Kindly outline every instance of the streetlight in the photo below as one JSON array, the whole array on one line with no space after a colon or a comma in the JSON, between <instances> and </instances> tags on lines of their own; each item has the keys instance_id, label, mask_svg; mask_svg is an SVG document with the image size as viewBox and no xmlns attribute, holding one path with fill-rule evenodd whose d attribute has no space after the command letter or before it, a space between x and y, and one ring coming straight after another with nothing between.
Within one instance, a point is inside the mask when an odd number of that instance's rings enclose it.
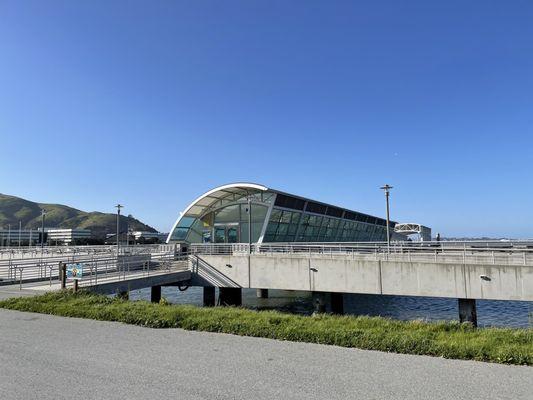
<instances>
[{"instance_id":1,"label":"streetlight","mask_svg":"<svg viewBox=\"0 0 533 400\"><path fill-rule=\"evenodd\" d=\"M43 252L44 242L44 231L45 219L46 211L45 209L41 209L41 214L42 212L41 218L42 216L41 237L41 253Z\"/></svg>"},{"instance_id":2,"label":"streetlight","mask_svg":"<svg viewBox=\"0 0 533 400\"><path fill-rule=\"evenodd\" d=\"M252 213L251 206L251 199L250 195L247 196L248 210L248 253L251 254L251 246L252 240L251 235L252 235L251 216L251 211Z\"/></svg>"},{"instance_id":3,"label":"streetlight","mask_svg":"<svg viewBox=\"0 0 533 400\"><path fill-rule=\"evenodd\" d=\"M119 235L120 217L120 211L124 206L120 204L118 204L115 206L117 209L117 213L116 232L116 238L117 244L116 242L117 254L117 258L119 254L120 245L119 240Z\"/></svg>"},{"instance_id":4,"label":"streetlight","mask_svg":"<svg viewBox=\"0 0 533 400\"><path fill-rule=\"evenodd\" d=\"M387 231L387 244L388 252L390 252L390 210L389 203L390 191L393 187L387 184L380 189L384 190L386 199L386 209L387 227L386 225Z\"/></svg>"}]
</instances>

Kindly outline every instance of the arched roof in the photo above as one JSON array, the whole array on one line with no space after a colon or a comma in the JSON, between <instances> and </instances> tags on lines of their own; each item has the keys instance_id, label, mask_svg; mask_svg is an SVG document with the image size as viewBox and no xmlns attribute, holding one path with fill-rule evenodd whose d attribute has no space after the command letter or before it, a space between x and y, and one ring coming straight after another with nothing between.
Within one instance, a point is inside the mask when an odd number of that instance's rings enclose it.
<instances>
[{"instance_id":1,"label":"arched roof","mask_svg":"<svg viewBox=\"0 0 533 400\"><path fill-rule=\"evenodd\" d=\"M177 219L170 231L167 241L168 242L173 232L181 220L184 216L199 217L203 215L205 211L217 203L227 199L235 198L237 196L244 196L251 193L254 193L268 190L267 187L259 184L251 183L233 183L220 186L209 191L200 196L191 203Z\"/></svg>"}]
</instances>

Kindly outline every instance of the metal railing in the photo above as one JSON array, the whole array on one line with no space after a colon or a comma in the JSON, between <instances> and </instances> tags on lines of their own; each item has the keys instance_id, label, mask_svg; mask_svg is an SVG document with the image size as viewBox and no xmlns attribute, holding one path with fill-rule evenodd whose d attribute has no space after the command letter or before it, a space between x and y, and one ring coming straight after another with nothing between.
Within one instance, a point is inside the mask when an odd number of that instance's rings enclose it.
<instances>
[{"instance_id":1,"label":"metal railing","mask_svg":"<svg viewBox=\"0 0 533 400\"><path fill-rule=\"evenodd\" d=\"M533 265L533 242L517 242L511 243L503 242L393 242L389 248L385 242L361 242L359 243L264 243L251 245L251 253L255 255L272 256L283 254L294 256L319 256L335 258L348 258L360 260L381 260L436 263L490 264L497 265ZM247 254L249 250L248 244L237 243L235 244L193 244L188 248L192 254L217 255L228 255Z\"/></svg>"},{"instance_id":2,"label":"metal railing","mask_svg":"<svg viewBox=\"0 0 533 400\"><path fill-rule=\"evenodd\" d=\"M41 249L41 246L25 247L18 247L14 246L10 247L0 247L0 261L8 259L29 258L43 257L58 256L77 254L113 253L116 252L116 245L96 245L92 246L46 246ZM138 251L145 251L148 249L157 249L169 247L173 247L173 245L162 245L136 244L138 245L122 246L121 251L133 252Z\"/></svg>"},{"instance_id":3,"label":"metal railing","mask_svg":"<svg viewBox=\"0 0 533 400\"><path fill-rule=\"evenodd\" d=\"M30 256L23 257L20 253L13 252L9 258L0 259L0 281L8 283L17 283L21 284L24 282L52 280L58 279L59 273L59 264L81 263L85 266L83 284L87 275L90 284L93 280L97 281L99 276L104 275L110 278L115 274L115 279L119 279L134 271L148 273L160 270L165 270L169 271L177 267L182 268L179 264L183 257L176 257L175 245L150 245L148 246L131 246L122 248L119 254L117 255L115 246L83 246L66 249L51 249L47 252L39 252Z\"/></svg>"}]
</instances>

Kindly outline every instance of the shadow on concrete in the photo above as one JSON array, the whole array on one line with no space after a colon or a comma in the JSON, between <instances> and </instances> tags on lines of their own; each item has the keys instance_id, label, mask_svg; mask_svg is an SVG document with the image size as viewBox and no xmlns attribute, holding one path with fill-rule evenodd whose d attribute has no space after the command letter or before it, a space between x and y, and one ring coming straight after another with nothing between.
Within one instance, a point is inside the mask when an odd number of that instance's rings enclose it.
<instances>
[{"instance_id":1,"label":"shadow on concrete","mask_svg":"<svg viewBox=\"0 0 533 400\"><path fill-rule=\"evenodd\" d=\"M199 256L195 255L191 257L191 268L193 285L194 284L201 286L206 286L229 287L239 288L242 286L230 278L222 273Z\"/></svg>"}]
</instances>

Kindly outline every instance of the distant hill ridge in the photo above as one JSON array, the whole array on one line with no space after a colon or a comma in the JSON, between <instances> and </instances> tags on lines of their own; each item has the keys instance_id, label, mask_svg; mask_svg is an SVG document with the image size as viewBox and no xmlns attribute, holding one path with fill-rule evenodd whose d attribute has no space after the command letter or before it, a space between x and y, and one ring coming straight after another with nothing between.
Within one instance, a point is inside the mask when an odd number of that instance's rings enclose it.
<instances>
[{"instance_id":1,"label":"distant hill ridge","mask_svg":"<svg viewBox=\"0 0 533 400\"><path fill-rule=\"evenodd\" d=\"M93 212L86 212L65 205L40 203L34 202L10 195L0 194L0 228L5 229L10 224L12 229L17 229L21 220L23 229L36 229L41 227L41 209L46 209L45 227L90 229L95 237L100 238L104 238L107 233L116 233L116 214L111 213ZM125 231L128 227L133 230L140 231L157 232L154 228L145 224L131 216L121 216L120 223L121 231Z\"/></svg>"}]
</instances>

